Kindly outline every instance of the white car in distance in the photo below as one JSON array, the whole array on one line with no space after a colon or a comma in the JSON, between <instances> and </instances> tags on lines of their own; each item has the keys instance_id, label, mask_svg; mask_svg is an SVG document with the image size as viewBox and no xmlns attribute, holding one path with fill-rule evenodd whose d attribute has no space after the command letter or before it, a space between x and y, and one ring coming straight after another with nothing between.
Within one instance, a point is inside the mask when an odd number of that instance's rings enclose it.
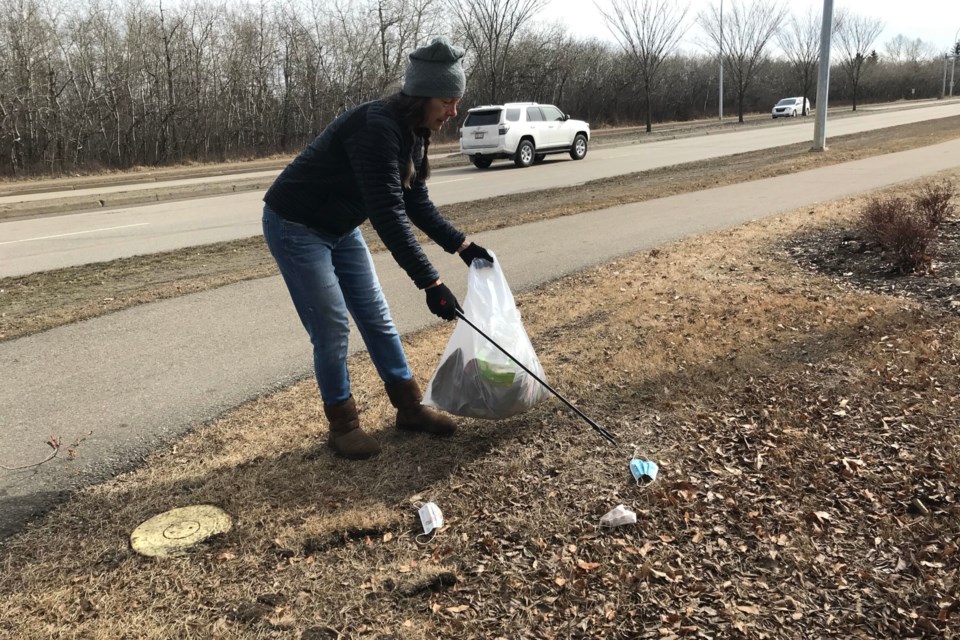
<instances>
[{"instance_id":1,"label":"white car in distance","mask_svg":"<svg viewBox=\"0 0 960 640\"><path fill-rule=\"evenodd\" d=\"M518 102L499 105L488 105L476 107L469 110L460 131L460 153L469 157L476 168L487 169L495 159L512 159L518 167L526 167L541 162L547 154L568 153L573 160L580 160L586 156L590 133L589 123L573 119L553 105L543 105L533 102Z\"/></svg>"},{"instance_id":2,"label":"white car in distance","mask_svg":"<svg viewBox=\"0 0 960 640\"><path fill-rule=\"evenodd\" d=\"M810 111L809 101L804 97L791 97L780 100L772 109L772 118L785 117L795 117L799 115L807 116Z\"/></svg>"}]
</instances>

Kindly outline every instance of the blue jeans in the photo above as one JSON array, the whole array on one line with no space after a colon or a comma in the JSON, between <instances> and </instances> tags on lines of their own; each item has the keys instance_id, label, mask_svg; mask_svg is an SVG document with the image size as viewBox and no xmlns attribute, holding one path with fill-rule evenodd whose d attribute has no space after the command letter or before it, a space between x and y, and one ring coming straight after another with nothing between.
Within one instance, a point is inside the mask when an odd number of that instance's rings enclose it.
<instances>
[{"instance_id":1,"label":"blue jeans","mask_svg":"<svg viewBox=\"0 0 960 640\"><path fill-rule=\"evenodd\" d=\"M264 206L263 229L266 241L283 277L301 321L313 343L314 368L321 397L326 405L335 405L347 400L351 394L347 361L349 326L348 312L352 316L381 379L388 385L406 381L413 377L375 272L372 258L359 228L340 236L320 232L281 217L268 206Z\"/></svg>"}]
</instances>

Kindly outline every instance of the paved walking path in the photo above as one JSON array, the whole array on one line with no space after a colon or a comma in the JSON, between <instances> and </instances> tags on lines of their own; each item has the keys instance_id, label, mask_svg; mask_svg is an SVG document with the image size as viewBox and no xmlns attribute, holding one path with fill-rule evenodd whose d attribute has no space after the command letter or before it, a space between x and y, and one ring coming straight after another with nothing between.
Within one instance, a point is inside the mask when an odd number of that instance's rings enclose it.
<instances>
[{"instance_id":1,"label":"paved walking path","mask_svg":"<svg viewBox=\"0 0 960 640\"><path fill-rule=\"evenodd\" d=\"M71 489L93 483L136 463L141 456L181 435L187 429L253 397L311 374L309 345L280 279L274 276L150 304L0 344L0 464L12 466L40 460L48 453L47 438L56 433L66 445L89 432L75 461L60 461L17 472L0 470L0 538ZM947 143L784 176L602 210L478 234L476 240L496 252L514 291L522 291L558 277L691 235L723 229L819 202L837 199L960 166L960 139ZM420 294L386 253L378 253L374 259L398 326L404 334L435 323ZM467 273L459 259L427 246L428 255L454 291L463 297ZM361 345L354 335L353 349Z\"/></svg>"}]
</instances>

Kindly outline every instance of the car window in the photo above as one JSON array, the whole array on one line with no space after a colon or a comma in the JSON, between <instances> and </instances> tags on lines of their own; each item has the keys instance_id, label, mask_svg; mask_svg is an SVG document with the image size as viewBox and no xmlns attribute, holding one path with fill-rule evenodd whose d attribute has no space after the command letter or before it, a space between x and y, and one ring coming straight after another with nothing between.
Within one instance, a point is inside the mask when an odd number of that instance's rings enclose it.
<instances>
[{"instance_id":1,"label":"car window","mask_svg":"<svg viewBox=\"0 0 960 640\"><path fill-rule=\"evenodd\" d=\"M484 126L495 125L499 123L500 119L501 110L495 109L496 110L474 111L469 112L465 122L464 121L464 126Z\"/></svg>"},{"instance_id":2,"label":"car window","mask_svg":"<svg viewBox=\"0 0 960 640\"><path fill-rule=\"evenodd\" d=\"M543 115L539 107L527 107L527 121L533 122L534 121L543 121L544 119Z\"/></svg>"},{"instance_id":3,"label":"car window","mask_svg":"<svg viewBox=\"0 0 960 640\"><path fill-rule=\"evenodd\" d=\"M783 99L777 103L777 106L784 106L791 105L796 103L796 100L792 98L787 98L789 99Z\"/></svg>"},{"instance_id":4,"label":"car window","mask_svg":"<svg viewBox=\"0 0 960 640\"><path fill-rule=\"evenodd\" d=\"M506 120L510 122L518 122L520 119L520 108L506 108Z\"/></svg>"},{"instance_id":5,"label":"car window","mask_svg":"<svg viewBox=\"0 0 960 640\"><path fill-rule=\"evenodd\" d=\"M544 116L547 121L563 121L564 117L563 113L557 108L553 106L546 105L541 107Z\"/></svg>"}]
</instances>

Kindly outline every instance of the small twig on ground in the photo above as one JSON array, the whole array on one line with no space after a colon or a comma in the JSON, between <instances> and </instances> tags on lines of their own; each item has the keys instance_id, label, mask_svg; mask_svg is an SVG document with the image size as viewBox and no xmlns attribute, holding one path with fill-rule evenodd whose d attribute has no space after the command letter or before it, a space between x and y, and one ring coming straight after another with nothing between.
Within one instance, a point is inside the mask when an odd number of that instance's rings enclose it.
<instances>
[{"instance_id":1,"label":"small twig on ground","mask_svg":"<svg viewBox=\"0 0 960 640\"><path fill-rule=\"evenodd\" d=\"M62 445L60 436L51 435L48 439L46 443L52 450L50 454L45 458L38 462L17 466L8 466L0 463L0 469L11 471L21 470L40 466L52 460L58 456ZM79 438L72 444L68 450L68 456L72 459L76 457L76 448L88 437L92 434L92 430L85 435Z\"/></svg>"}]
</instances>

